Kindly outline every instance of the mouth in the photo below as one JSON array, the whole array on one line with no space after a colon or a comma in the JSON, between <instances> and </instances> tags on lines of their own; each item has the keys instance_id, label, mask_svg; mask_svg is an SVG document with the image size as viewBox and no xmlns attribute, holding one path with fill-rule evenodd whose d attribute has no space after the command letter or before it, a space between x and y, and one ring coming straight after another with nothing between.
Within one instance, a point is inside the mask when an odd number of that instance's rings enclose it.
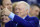
<instances>
[{"instance_id":1,"label":"mouth","mask_svg":"<svg viewBox=\"0 0 40 27\"><path fill-rule=\"evenodd\" d=\"M16 12L16 14L21 14L18 12Z\"/></svg>"},{"instance_id":2,"label":"mouth","mask_svg":"<svg viewBox=\"0 0 40 27\"><path fill-rule=\"evenodd\" d=\"M13 8L9 8L7 9L11 9Z\"/></svg>"},{"instance_id":3,"label":"mouth","mask_svg":"<svg viewBox=\"0 0 40 27\"><path fill-rule=\"evenodd\" d=\"M2 21L8 20L3 18L2 17Z\"/></svg>"}]
</instances>

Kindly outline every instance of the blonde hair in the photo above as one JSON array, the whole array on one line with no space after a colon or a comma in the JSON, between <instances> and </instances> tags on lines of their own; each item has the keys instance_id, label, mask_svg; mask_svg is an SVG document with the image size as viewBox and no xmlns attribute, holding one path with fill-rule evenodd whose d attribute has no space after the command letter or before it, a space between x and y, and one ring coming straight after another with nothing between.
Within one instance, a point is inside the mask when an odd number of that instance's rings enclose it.
<instances>
[{"instance_id":1,"label":"blonde hair","mask_svg":"<svg viewBox=\"0 0 40 27\"><path fill-rule=\"evenodd\" d=\"M15 7L17 3L18 2L14 2L12 5L13 8L15 8Z\"/></svg>"}]
</instances>

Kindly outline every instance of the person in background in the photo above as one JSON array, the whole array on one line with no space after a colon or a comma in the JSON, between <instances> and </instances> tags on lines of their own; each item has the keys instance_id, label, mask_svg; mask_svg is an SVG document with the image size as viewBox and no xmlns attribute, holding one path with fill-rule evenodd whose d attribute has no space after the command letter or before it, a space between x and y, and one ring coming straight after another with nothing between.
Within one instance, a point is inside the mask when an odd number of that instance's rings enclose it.
<instances>
[{"instance_id":1,"label":"person in background","mask_svg":"<svg viewBox=\"0 0 40 27\"><path fill-rule=\"evenodd\" d=\"M39 24L39 21L37 17L31 17L28 14L30 10L30 5L27 3L23 1L18 2L17 5L16 5L15 10L20 13L18 15L20 14L21 15L21 17L20 16L18 16L8 10L7 7L5 9L3 9L5 13L5 14L8 14L8 17L12 19L13 20L5 24L5 27L16 27L16 24L17 24L17 27L38 27ZM7 12L7 11L9 11ZM24 15L25 15L25 16ZM24 17L23 17L24 16ZM11 23L10 23L11 22Z\"/></svg>"},{"instance_id":2,"label":"person in background","mask_svg":"<svg viewBox=\"0 0 40 27\"><path fill-rule=\"evenodd\" d=\"M4 9L7 5L7 7L11 12L12 10L12 4L11 0L4 0L2 1L3 7Z\"/></svg>"},{"instance_id":3,"label":"person in background","mask_svg":"<svg viewBox=\"0 0 40 27\"><path fill-rule=\"evenodd\" d=\"M3 10L1 13L1 21L2 19L1 27L5 27L5 23L9 22L10 20L7 14L3 13L5 12Z\"/></svg>"},{"instance_id":4,"label":"person in background","mask_svg":"<svg viewBox=\"0 0 40 27\"><path fill-rule=\"evenodd\" d=\"M37 17L39 14L39 5L35 4L32 4L31 7L29 14L29 16L33 16Z\"/></svg>"},{"instance_id":5,"label":"person in background","mask_svg":"<svg viewBox=\"0 0 40 27\"><path fill-rule=\"evenodd\" d=\"M29 15L32 16L34 16L38 17L39 20L38 14L39 16L40 8L39 10L39 5L35 4L32 4L31 7ZM40 27L40 19L39 21L39 27Z\"/></svg>"}]
</instances>

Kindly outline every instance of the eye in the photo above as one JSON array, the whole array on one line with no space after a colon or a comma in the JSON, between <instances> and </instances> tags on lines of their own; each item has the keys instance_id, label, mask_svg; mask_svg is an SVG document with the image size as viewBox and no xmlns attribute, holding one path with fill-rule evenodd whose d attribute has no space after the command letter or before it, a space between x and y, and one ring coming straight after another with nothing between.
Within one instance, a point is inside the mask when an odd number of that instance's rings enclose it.
<instances>
[{"instance_id":1,"label":"eye","mask_svg":"<svg viewBox=\"0 0 40 27\"><path fill-rule=\"evenodd\" d=\"M17 10L17 8L14 9Z\"/></svg>"},{"instance_id":2,"label":"eye","mask_svg":"<svg viewBox=\"0 0 40 27\"><path fill-rule=\"evenodd\" d=\"M8 3L7 5L9 5Z\"/></svg>"},{"instance_id":3,"label":"eye","mask_svg":"<svg viewBox=\"0 0 40 27\"><path fill-rule=\"evenodd\" d=\"M4 15L1 15L2 18Z\"/></svg>"},{"instance_id":4,"label":"eye","mask_svg":"<svg viewBox=\"0 0 40 27\"><path fill-rule=\"evenodd\" d=\"M9 15L4 15L7 16Z\"/></svg>"},{"instance_id":5,"label":"eye","mask_svg":"<svg viewBox=\"0 0 40 27\"><path fill-rule=\"evenodd\" d=\"M3 10L2 7L1 10Z\"/></svg>"},{"instance_id":6,"label":"eye","mask_svg":"<svg viewBox=\"0 0 40 27\"><path fill-rule=\"evenodd\" d=\"M35 11L38 12L38 10Z\"/></svg>"}]
</instances>

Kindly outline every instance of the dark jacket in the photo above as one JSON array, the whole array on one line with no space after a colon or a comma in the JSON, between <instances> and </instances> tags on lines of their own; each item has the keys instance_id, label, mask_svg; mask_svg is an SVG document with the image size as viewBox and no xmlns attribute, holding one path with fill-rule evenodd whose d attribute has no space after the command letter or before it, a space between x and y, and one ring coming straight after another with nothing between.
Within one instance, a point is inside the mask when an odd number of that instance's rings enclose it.
<instances>
[{"instance_id":1,"label":"dark jacket","mask_svg":"<svg viewBox=\"0 0 40 27\"><path fill-rule=\"evenodd\" d=\"M39 26L39 19L36 17L31 17L27 16L25 17L27 18L23 19L20 17L16 15L15 14L13 21L9 21L9 22L5 24L5 27L37 27ZM17 23L17 26L16 25Z\"/></svg>"}]
</instances>

